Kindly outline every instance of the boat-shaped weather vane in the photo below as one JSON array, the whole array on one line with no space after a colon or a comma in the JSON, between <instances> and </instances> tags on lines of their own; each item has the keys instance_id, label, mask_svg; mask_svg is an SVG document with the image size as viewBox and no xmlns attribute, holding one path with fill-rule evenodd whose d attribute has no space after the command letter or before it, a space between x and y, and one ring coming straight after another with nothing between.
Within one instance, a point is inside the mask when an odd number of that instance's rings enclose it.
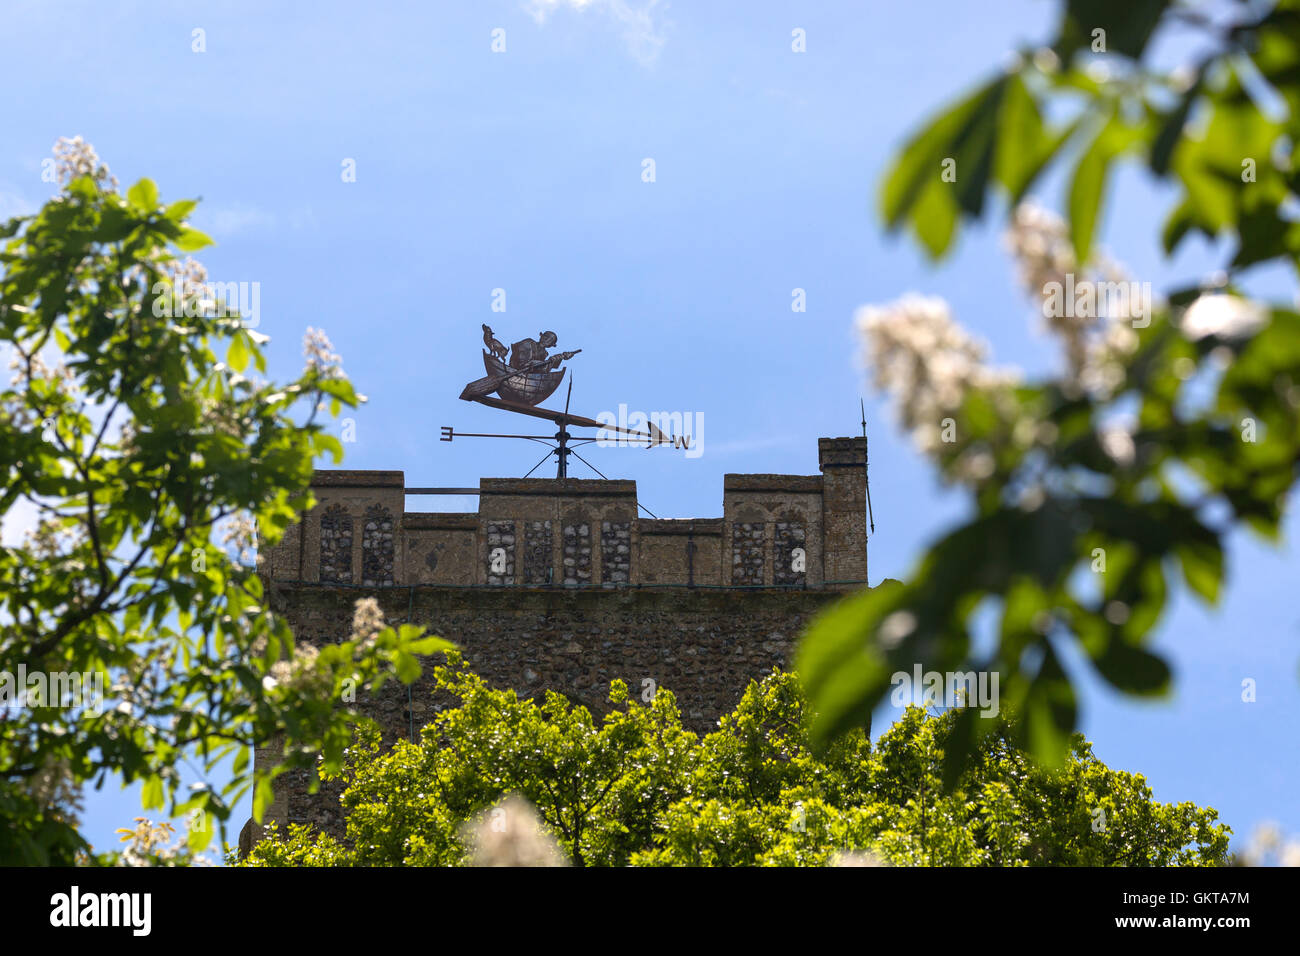
<instances>
[{"instance_id":1,"label":"boat-shaped weather vane","mask_svg":"<svg viewBox=\"0 0 1300 956\"><path fill-rule=\"evenodd\" d=\"M486 375L466 385L459 398L490 407L551 421L560 428L554 436L457 432L450 426L443 426L441 440L451 442L457 437L482 437L524 439L548 444L548 453L523 477L529 477L554 454L557 464L557 480L568 477L567 458L572 454L603 478L607 477L572 448L619 435L631 442L645 442L647 448L668 444L677 448L689 448L688 436L671 436L649 421L644 432L569 413L573 379L570 375L564 412L538 407L560 387L567 370L558 367L580 353L581 349L550 354L557 343L555 332L542 331L536 339L524 338L508 348L496 339L491 327L482 324L484 347L482 354ZM598 429L595 436L575 435L567 430L570 426Z\"/></svg>"}]
</instances>

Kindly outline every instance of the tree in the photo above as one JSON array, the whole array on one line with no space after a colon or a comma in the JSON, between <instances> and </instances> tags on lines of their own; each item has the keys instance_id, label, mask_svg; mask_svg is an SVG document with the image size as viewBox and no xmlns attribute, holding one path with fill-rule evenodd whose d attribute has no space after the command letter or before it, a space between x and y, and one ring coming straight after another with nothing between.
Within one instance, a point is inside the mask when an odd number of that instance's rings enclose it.
<instances>
[{"instance_id":1,"label":"tree","mask_svg":"<svg viewBox=\"0 0 1300 956\"><path fill-rule=\"evenodd\" d=\"M348 751L342 774L346 834L342 839L295 824L282 831L274 823L244 863L255 866L457 865L467 861L473 827L492 827L505 796L521 796L535 805L544 825L575 865L823 865L852 850L898 865L1224 865L1229 832L1212 809L1155 803L1142 777L1106 768L1077 734L1065 768L1047 771L1013 746L1010 725L985 739L979 755L948 794L940 786L941 757L957 724L957 710L934 717L914 706L873 745L861 730L845 734L818 757L811 748L805 700L796 676L778 671L750 684L737 708L703 739L682 728L674 696L662 688L645 707L630 698L621 680L610 685L613 709L598 726L587 710L550 691L541 703L489 687L455 656L435 671L437 687L458 700L421 731L419 742L401 741L385 751L373 729Z\"/></svg>"},{"instance_id":2,"label":"tree","mask_svg":"<svg viewBox=\"0 0 1300 956\"><path fill-rule=\"evenodd\" d=\"M307 337L308 366L298 379L280 386L244 372L264 372L263 337L214 294L199 263L177 258L211 241L185 223L197 203L187 199L163 206L154 182L142 178L125 195L90 147L78 139L56 145L63 190L36 213L0 225L0 341L10 353L14 378L0 395L0 515L15 516L24 507L40 521L23 545L0 548L0 696L0 863L68 864L89 850L64 799L46 785L53 773L75 790L116 773L127 783L143 781L143 808L191 814L191 848L202 849L242 795L255 786L254 815L261 820L275 775L293 767L337 767L356 716L339 702L343 686L375 685L395 674L407 682L420 670L413 655L449 646L414 627L389 628L369 614L352 640L320 650L296 648L286 621L267 610L260 581L247 560L255 524L263 543L273 543L313 502L308 488L315 456L343 451L317 418L360 401L319 332ZM250 772L251 748L277 738L285 742L279 767ZM219 790L202 779L180 791L183 766L202 776L228 760L232 776Z\"/></svg>"},{"instance_id":3,"label":"tree","mask_svg":"<svg viewBox=\"0 0 1300 956\"><path fill-rule=\"evenodd\" d=\"M819 718L813 733L818 745L863 723L901 669L998 671L1005 705L1018 714L1016 742L1051 764L1065 760L1076 723L1076 691L1061 663L1061 648L1075 644L1101 677L1127 695L1166 694L1171 670L1145 643L1160 620L1177 576L1201 601L1216 603L1224 574L1223 537L1241 525L1274 539L1300 463L1300 317L1291 304L1251 300L1242 289L1244 271L1269 262L1300 268L1300 228L1292 214L1300 184L1291 149L1300 133L1300 2L1231 5L1221 21L1169 0L1103 3L1067 0L1051 47L1022 51L1013 65L928 123L903 147L881 186L881 210L890 228L910 227L936 259L951 247L960 219L986 216L998 194L1014 208L1011 231L1026 285L1064 349L1063 372L1040 382L985 367L983 348L953 324L942 301L914 297L861 315L879 385L897 394L901 419L944 478L968 489L973 517L928 547L906 582L851 596L806 633L796 660ZM1221 276L1150 297L1095 248L1109 169L1130 157L1181 193L1160 234L1167 255L1191 235L1231 239L1234 248ZM1201 32L1205 53L1186 69L1163 71L1144 61L1154 32L1176 25ZM1071 165L1064 221L1021 203L1052 164ZM948 749L950 781L997 723L964 710ZM994 650L976 653L971 615L984 606L1001 611Z\"/></svg>"}]
</instances>

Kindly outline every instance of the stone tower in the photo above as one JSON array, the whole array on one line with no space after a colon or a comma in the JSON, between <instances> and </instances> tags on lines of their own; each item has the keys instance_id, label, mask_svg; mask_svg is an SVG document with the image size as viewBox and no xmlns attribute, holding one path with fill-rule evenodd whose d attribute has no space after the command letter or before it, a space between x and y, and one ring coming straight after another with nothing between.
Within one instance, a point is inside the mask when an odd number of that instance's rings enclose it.
<instances>
[{"instance_id":1,"label":"stone tower","mask_svg":"<svg viewBox=\"0 0 1300 956\"><path fill-rule=\"evenodd\" d=\"M839 594L867 584L864 438L821 438L818 444L820 475L731 474L724 476L722 518L666 519L639 518L635 482L622 480L481 479L477 513L406 512L406 481L401 471L316 471L312 485L318 505L265 554L260 573L273 605L289 618L297 640L321 644L348 636L355 600L375 596L391 624L414 622L458 644L470 666L490 683L531 697L551 688L603 714L610 681L622 677L635 690L647 680L676 694L686 726L705 733L738 702L749 681L788 663L794 642L815 613ZM379 723L389 741L413 736L435 710L429 674L409 689L391 683L357 705ZM305 772L279 777L269 818L341 830L336 786L309 796ZM274 759L270 750L256 753L257 762Z\"/></svg>"}]
</instances>

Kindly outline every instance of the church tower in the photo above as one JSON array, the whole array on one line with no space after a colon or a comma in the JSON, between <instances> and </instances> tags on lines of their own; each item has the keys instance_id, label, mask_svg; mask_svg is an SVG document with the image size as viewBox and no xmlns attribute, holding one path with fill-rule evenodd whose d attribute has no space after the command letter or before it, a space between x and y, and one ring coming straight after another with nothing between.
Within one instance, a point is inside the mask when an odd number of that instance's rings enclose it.
<instances>
[{"instance_id":1,"label":"church tower","mask_svg":"<svg viewBox=\"0 0 1300 956\"><path fill-rule=\"evenodd\" d=\"M721 517L662 519L639 517L634 480L482 478L477 489L408 488L403 471L317 470L311 486L318 504L265 555L260 572L273 607L288 617L297 640L320 644L348 636L354 604L360 597L375 596L390 624L414 622L460 646L468 665L492 684L532 697L550 688L602 715L611 681L621 677L632 689L667 688L676 695L686 726L705 734L736 705L749 681L788 663L798 636L820 609L841 594L867 585L865 438L821 438L818 443L820 475L730 474L724 476ZM390 682L369 698L359 691L357 707L377 721L388 741L414 736L437 706L427 672L410 688ZM305 772L281 775L268 819L315 825L330 832L342 832L336 785L309 796ZM477 494L480 508L474 513L407 511L406 501L444 492ZM275 759L270 749L256 753L258 762Z\"/></svg>"}]
</instances>

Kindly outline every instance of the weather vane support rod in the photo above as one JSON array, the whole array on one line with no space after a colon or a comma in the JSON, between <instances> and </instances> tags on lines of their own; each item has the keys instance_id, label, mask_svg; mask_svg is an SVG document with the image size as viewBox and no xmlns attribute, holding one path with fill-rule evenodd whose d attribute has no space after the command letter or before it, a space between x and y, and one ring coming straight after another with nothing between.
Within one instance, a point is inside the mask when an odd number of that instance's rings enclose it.
<instances>
[{"instance_id":1,"label":"weather vane support rod","mask_svg":"<svg viewBox=\"0 0 1300 956\"><path fill-rule=\"evenodd\" d=\"M869 458L868 441L866 429L865 408L864 400L860 398L860 407L862 418L862 433L864 440L864 479L871 534L874 534L874 517L872 513L869 480Z\"/></svg>"}]
</instances>

